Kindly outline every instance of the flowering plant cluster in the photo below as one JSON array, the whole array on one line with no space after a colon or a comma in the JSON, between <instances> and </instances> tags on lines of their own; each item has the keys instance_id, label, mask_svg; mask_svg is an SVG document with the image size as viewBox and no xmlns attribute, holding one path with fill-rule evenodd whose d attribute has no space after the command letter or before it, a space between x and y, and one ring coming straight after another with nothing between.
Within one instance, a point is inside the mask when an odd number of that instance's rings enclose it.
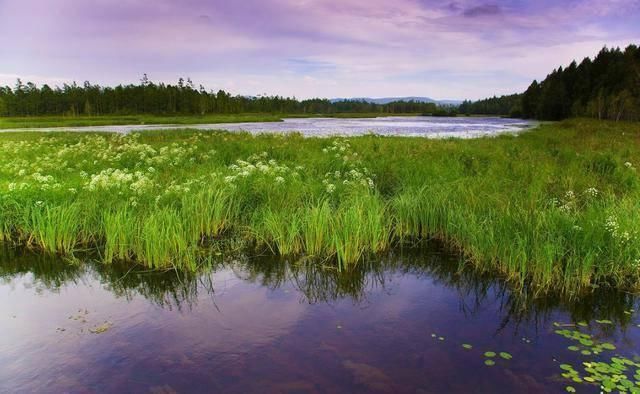
<instances>
[{"instance_id":1,"label":"flowering plant cluster","mask_svg":"<svg viewBox=\"0 0 640 394\"><path fill-rule=\"evenodd\" d=\"M270 158L267 152L263 152L249 156L246 160L238 160L233 164L229 165L227 168L231 174L224 177L224 182L232 186L236 186L240 182L247 180L263 179L275 184L285 184L287 180L291 181L300 177L300 172L305 167L299 166L292 168L286 165L280 164L277 160Z\"/></svg>"},{"instance_id":2,"label":"flowering plant cluster","mask_svg":"<svg viewBox=\"0 0 640 394\"><path fill-rule=\"evenodd\" d=\"M106 169L97 174L91 175L89 180L85 185L86 189L90 191L106 191L117 190L119 195L124 195L123 188L131 190L134 194L139 195L149 192L157 185L152 178L152 174L156 171L150 166L150 172L146 173L139 171L131 172L127 169L122 170L111 168Z\"/></svg>"},{"instance_id":3,"label":"flowering plant cluster","mask_svg":"<svg viewBox=\"0 0 640 394\"><path fill-rule=\"evenodd\" d=\"M579 207L587 204L598 197L601 193L596 187L589 187L582 192L577 194L572 190L566 191L562 198L554 198L549 201L551 206L558 208L563 214L572 214L577 212Z\"/></svg>"},{"instance_id":4,"label":"flowering plant cluster","mask_svg":"<svg viewBox=\"0 0 640 394\"><path fill-rule=\"evenodd\" d=\"M627 244L635 238L635 234L632 233L626 230L622 230L618 219L614 216L609 216L605 222L605 228L615 242L621 245L621 246Z\"/></svg>"},{"instance_id":5,"label":"flowering plant cluster","mask_svg":"<svg viewBox=\"0 0 640 394\"><path fill-rule=\"evenodd\" d=\"M341 169L325 173L324 178L322 182L325 187L325 191L330 194L336 192L337 188L342 188L348 190L364 188L368 190L376 189L374 181L375 175L371 174L368 168L363 165L359 157L357 152L354 152L348 139L335 139L328 148L323 148L323 153L334 156L332 157L338 161L336 167Z\"/></svg>"}]
</instances>

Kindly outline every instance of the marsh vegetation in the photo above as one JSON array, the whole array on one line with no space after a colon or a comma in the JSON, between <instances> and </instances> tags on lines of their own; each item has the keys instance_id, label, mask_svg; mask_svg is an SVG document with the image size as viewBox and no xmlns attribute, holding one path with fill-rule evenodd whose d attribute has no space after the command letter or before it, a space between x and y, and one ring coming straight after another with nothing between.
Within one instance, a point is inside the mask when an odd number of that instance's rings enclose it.
<instances>
[{"instance_id":1,"label":"marsh vegetation","mask_svg":"<svg viewBox=\"0 0 640 394\"><path fill-rule=\"evenodd\" d=\"M172 267L193 270L232 239L246 246L282 255L303 256L346 270L372 254L388 250L392 245L436 237L464 254L467 264L507 277L517 288L532 287L540 290L559 289L572 293L602 285L631 289L637 288L640 276L640 256L637 159L639 152L637 127L631 124L575 120L547 125L522 135L468 140L434 140L370 135L352 138L304 138L299 135L257 135L224 132L162 131L124 135L81 133L8 133L0 135L0 237L6 241L69 256L88 247L99 251L102 261L133 260L154 268Z\"/></svg>"}]
</instances>

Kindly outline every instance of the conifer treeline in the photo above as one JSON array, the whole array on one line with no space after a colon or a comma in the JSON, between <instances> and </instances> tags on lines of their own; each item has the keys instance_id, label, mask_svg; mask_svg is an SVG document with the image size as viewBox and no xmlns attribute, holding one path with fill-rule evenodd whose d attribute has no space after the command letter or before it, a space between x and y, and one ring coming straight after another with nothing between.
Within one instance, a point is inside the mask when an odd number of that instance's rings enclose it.
<instances>
[{"instance_id":1,"label":"conifer treeline","mask_svg":"<svg viewBox=\"0 0 640 394\"><path fill-rule=\"evenodd\" d=\"M556 69L541 82L534 81L523 94L495 97L474 102L464 101L460 108L460 112L470 114L491 114L547 120L557 120L574 116L583 116L601 119L624 120L640 120L640 47L631 44L623 51L618 48L612 49L603 48L594 59L586 58L579 64L574 61L568 67Z\"/></svg>"},{"instance_id":2,"label":"conifer treeline","mask_svg":"<svg viewBox=\"0 0 640 394\"><path fill-rule=\"evenodd\" d=\"M343 113L433 113L437 108L435 104L410 101L400 101L383 105L373 104L362 101L344 101L332 102L326 99L312 99L299 101L294 98L275 96L248 97L244 96L234 96L222 90L216 92L207 90L202 86L196 87L190 79L180 79L177 84L152 83L145 75L138 85L121 85L114 87L104 87L86 82L82 85L68 84L53 88L47 85L39 87L32 83L23 83L19 80L14 87L0 87L0 116L75 115L119 115L130 114L189 115L247 113L320 114Z\"/></svg>"}]
</instances>

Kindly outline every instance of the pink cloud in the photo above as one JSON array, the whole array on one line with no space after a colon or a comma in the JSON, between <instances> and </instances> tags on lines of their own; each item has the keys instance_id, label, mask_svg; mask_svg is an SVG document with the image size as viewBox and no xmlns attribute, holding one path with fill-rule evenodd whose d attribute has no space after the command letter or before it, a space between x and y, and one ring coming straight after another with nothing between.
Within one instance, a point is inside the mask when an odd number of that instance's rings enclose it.
<instances>
[{"instance_id":1,"label":"pink cloud","mask_svg":"<svg viewBox=\"0 0 640 394\"><path fill-rule=\"evenodd\" d=\"M553 68L572 59L594 54L603 45L625 45L640 38L638 1L628 0L574 2L543 0L539 2L458 0L445 2L426 0L344 0L339 2L326 0L245 0L238 2L218 0L159 0L152 2L140 0L97 0L81 2L69 0L23 0L19 2L0 2L0 83L13 83L8 76L37 76L40 81L86 80L102 83L134 82L144 71L157 80L175 81L179 76L189 76L213 89L224 88L240 94L270 93L306 97L317 96L424 95L442 98L473 98L522 90L534 78L541 78Z\"/></svg>"}]
</instances>

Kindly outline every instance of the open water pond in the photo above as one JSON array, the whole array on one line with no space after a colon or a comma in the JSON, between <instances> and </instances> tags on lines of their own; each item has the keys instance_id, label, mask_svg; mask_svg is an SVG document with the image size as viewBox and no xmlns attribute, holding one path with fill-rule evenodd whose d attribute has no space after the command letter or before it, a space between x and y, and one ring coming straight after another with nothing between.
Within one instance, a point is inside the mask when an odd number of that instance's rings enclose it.
<instances>
[{"instance_id":1,"label":"open water pond","mask_svg":"<svg viewBox=\"0 0 640 394\"><path fill-rule=\"evenodd\" d=\"M0 247L0 392L90 392L361 393L530 393L563 392L570 386L578 392L599 392L602 385L632 392L640 380L640 323L637 300L633 295L599 290L570 302L555 297L535 298L510 292L500 281L459 268L458 260L434 246L396 251L344 273L321 264L288 261L267 257L224 258L199 274L148 271L141 267L115 264L72 263Z\"/></svg>"},{"instance_id":2,"label":"open water pond","mask_svg":"<svg viewBox=\"0 0 640 394\"><path fill-rule=\"evenodd\" d=\"M506 133L516 133L532 127L536 123L524 120L493 117L438 117L417 116L407 117L350 118L346 119L334 118L288 118L280 122L233 123L178 125L128 125L73 127L43 128L35 129L39 131L95 131L125 133L146 130L173 129L178 128L183 129L245 131L253 133L284 133L299 132L307 136L321 136L338 135L353 136L374 133L381 135L410 136L415 137L446 138L450 137L467 138L495 135ZM1 130L5 131L25 131L23 130Z\"/></svg>"}]
</instances>

